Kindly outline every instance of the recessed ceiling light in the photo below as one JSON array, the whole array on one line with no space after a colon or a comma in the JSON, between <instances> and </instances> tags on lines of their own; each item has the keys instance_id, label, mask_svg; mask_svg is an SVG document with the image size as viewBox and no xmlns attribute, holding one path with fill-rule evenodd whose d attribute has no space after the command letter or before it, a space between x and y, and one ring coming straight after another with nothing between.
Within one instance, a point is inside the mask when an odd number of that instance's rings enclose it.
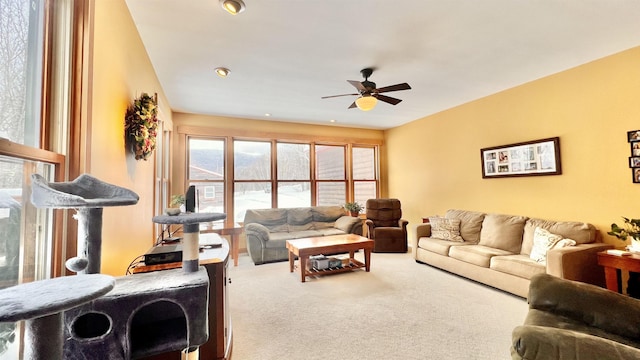
<instances>
[{"instance_id":1,"label":"recessed ceiling light","mask_svg":"<svg viewBox=\"0 0 640 360\"><path fill-rule=\"evenodd\" d=\"M267 117L270 117L272 115L269 113L265 113L266 118Z\"/></svg>"},{"instance_id":2,"label":"recessed ceiling light","mask_svg":"<svg viewBox=\"0 0 640 360\"><path fill-rule=\"evenodd\" d=\"M331 119L330 121L329 119L329 122L334 123L337 121L335 119Z\"/></svg>"},{"instance_id":3,"label":"recessed ceiling light","mask_svg":"<svg viewBox=\"0 0 640 360\"><path fill-rule=\"evenodd\" d=\"M237 15L245 10L245 5L243 1L241 0L220 0L220 3L223 9L233 15Z\"/></svg>"},{"instance_id":4,"label":"recessed ceiling light","mask_svg":"<svg viewBox=\"0 0 640 360\"><path fill-rule=\"evenodd\" d=\"M228 76L230 72L231 71L227 68L223 67L218 67L214 69L214 70L218 76L223 77L223 78Z\"/></svg>"}]
</instances>

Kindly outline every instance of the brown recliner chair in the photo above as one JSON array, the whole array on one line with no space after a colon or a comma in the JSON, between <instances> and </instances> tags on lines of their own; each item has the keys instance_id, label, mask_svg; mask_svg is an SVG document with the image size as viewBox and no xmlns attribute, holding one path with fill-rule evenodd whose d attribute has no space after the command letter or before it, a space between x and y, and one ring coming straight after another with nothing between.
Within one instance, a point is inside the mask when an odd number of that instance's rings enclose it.
<instances>
[{"instance_id":1,"label":"brown recliner chair","mask_svg":"<svg viewBox=\"0 0 640 360\"><path fill-rule=\"evenodd\" d=\"M374 252L393 252L404 253L408 251L407 242L407 228L408 221L402 219L401 202L397 199L369 199L366 203L366 222L368 233L368 238L374 240Z\"/></svg>"}]
</instances>

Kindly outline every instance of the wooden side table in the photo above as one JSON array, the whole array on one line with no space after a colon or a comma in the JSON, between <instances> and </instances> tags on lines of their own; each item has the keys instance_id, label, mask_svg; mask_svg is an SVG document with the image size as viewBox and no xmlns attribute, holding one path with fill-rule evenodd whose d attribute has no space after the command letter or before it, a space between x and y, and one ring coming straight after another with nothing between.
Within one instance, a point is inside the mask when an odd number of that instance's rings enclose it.
<instances>
[{"instance_id":1,"label":"wooden side table","mask_svg":"<svg viewBox=\"0 0 640 360\"><path fill-rule=\"evenodd\" d=\"M598 264L604 267L606 283L606 289L620 293L621 291L621 271L623 270L631 272L640 272L640 254L626 253L623 255L611 254L606 251L598 252Z\"/></svg>"},{"instance_id":2,"label":"wooden side table","mask_svg":"<svg viewBox=\"0 0 640 360\"><path fill-rule=\"evenodd\" d=\"M240 224L227 222L222 223L213 223L213 229L202 230L199 232L204 233L216 233L220 235L229 235L231 238L230 244L231 256L233 260L234 266L238 266L239 239L239 235L242 234L243 228Z\"/></svg>"}]
</instances>

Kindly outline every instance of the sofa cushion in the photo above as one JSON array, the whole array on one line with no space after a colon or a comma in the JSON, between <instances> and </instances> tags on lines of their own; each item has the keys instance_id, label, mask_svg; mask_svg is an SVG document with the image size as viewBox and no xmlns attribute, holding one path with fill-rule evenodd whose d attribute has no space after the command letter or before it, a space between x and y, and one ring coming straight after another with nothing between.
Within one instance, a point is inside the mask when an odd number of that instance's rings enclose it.
<instances>
[{"instance_id":1,"label":"sofa cushion","mask_svg":"<svg viewBox=\"0 0 640 360\"><path fill-rule=\"evenodd\" d=\"M309 230L313 230L313 215L310 207L303 208L291 208L287 210L287 216L288 230L291 232Z\"/></svg>"},{"instance_id":2,"label":"sofa cushion","mask_svg":"<svg viewBox=\"0 0 640 360\"><path fill-rule=\"evenodd\" d=\"M244 223L258 223L264 225L271 232L284 232L288 231L287 216L287 209L273 208L275 209L264 209L254 210L250 209L246 211Z\"/></svg>"},{"instance_id":3,"label":"sofa cushion","mask_svg":"<svg viewBox=\"0 0 640 360\"><path fill-rule=\"evenodd\" d=\"M444 256L448 256L451 246L469 245L467 243L459 242L454 242L446 240L433 238L422 237L418 241L418 247Z\"/></svg>"},{"instance_id":4,"label":"sofa cushion","mask_svg":"<svg viewBox=\"0 0 640 360\"><path fill-rule=\"evenodd\" d=\"M284 243L287 240L303 238L323 236L321 232L317 230L305 230L307 231L287 232L280 232L270 233L269 241L265 242L265 247L269 248L280 247L286 247Z\"/></svg>"},{"instance_id":5,"label":"sofa cushion","mask_svg":"<svg viewBox=\"0 0 640 360\"><path fill-rule=\"evenodd\" d=\"M314 231L316 231L322 235L322 236L337 235L345 234L346 232L337 228L325 228L321 229L317 229Z\"/></svg>"},{"instance_id":6,"label":"sofa cushion","mask_svg":"<svg viewBox=\"0 0 640 360\"><path fill-rule=\"evenodd\" d=\"M524 228L522 248L521 251L522 254L530 254L533 244L533 234L537 226L547 230L552 233L560 235L564 238L568 238L576 241L577 244L592 243L596 241L598 236L596 228L590 224L581 222L563 221L555 221L532 218L527 220Z\"/></svg>"},{"instance_id":7,"label":"sofa cushion","mask_svg":"<svg viewBox=\"0 0 640 360\"><path fill-rule=\"evenodd\" d=\"M546 264L547 251L555 246L555 244L562 240L562 236L555 234L553 234L547 230L536 226L534 233L533 243L534 243L529 257L533 260L537 262L542 264Z\"/></svg>"},{"instance_id":8,"label":"sofa cushion","mask_svg":"<svg viewBox=\"0 0 640 360\"><path fill-rule=\"evenodd\" d=\"M483 245L489 247L504 250L513 253L520 253L522 243L522 239L524 227L527 218L522 216L495 214L487 214L484 218L480 235L479 245Z\"/></svg>"},{"instance_id":9,"label":"sofa cushion","mask_svg":"<svg viewBox=\"0 0 640 360\"><path fill-rule=\"evenodd\" d=\"M430 217L429 222L431 226L431 237L444 240L459 242L463 242L464 240L460 234L460 219L450 219L439 217Z\"/></svg>"},{"instance_id":10,"label":"sofa cushion","mask_svg":"<svg viewBox=\"0 0 640 360\"><path fill-rule=\"evenodd\" d=\"M316 229L333 228L336 220L345 214L344 208L340 206L319 206L311 208L313 219L313 227Z\"/></svg>"},{"instance_id":11,"label":"sofa cushion","mask_svg":"<svg viewBox=\"0 0 640 360\"><path fill-rule=\"evenodd\" d=\"M513 255L496 256L491 259L490 266L491 269L523 278L529 279L536 274L545 273L546 269L545 265L536 262L526 255L518 254Z\"/></svg>"},{"instance_id":12,"label":"sofa cushion","mask_svg":"<svg viewBox=\"0 0 640 360\"><path fill-rule=\"evenodd\" d=\"M480 234L485 214L483 213L471 211L450 209L445 213L445 218L454 219L461 219L460 228L460 233L463 239L467 242L474 243L478 243L480 238Z\"/></svg>"},{"instance_id":13,"label":"sofa cushion","mask_svg":"<svg viewBox=\"0 0 640 360\"><path fill-rule=\"evenodd\" d=\"M465 246L452 246L449 251L449 256L452 258L483 267L488 268L490 265L491 258L495 256L508 255L513 255L510 252L494 248L481 245L467 245Z\"/></svg>"},{"instance_id":14,"label":"sofa cushion","mask_svg":"<svg viewBox=\"0 0 640 360\"><path fill-rule=\"evenodd\" d=\"M352 232L351 231L354 226L362 226L362 221L361 219L357 217L346 216L342 216L336 220L334 225L336 229L338 229L346 233Z\"/></svg>"}]
</instances>

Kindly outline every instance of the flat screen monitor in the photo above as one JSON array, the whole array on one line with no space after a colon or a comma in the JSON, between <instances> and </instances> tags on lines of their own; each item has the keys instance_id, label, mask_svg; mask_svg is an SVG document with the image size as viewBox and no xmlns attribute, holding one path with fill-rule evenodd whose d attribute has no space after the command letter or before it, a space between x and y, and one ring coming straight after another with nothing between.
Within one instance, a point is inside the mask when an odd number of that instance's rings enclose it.
<instances>
[{"instance_id":1,"label":"flat screen monitor","mask_svg":"<svg viewBox=\"0 0 640 360\"><path fill-rule=\"evenodd\" d=\"M191 212L193 213L197 212L198 205L197 196L197 191L195 185L190 185L186 191L185 196L185 209L187 212Z\"/></svg>"}]
</instances>

